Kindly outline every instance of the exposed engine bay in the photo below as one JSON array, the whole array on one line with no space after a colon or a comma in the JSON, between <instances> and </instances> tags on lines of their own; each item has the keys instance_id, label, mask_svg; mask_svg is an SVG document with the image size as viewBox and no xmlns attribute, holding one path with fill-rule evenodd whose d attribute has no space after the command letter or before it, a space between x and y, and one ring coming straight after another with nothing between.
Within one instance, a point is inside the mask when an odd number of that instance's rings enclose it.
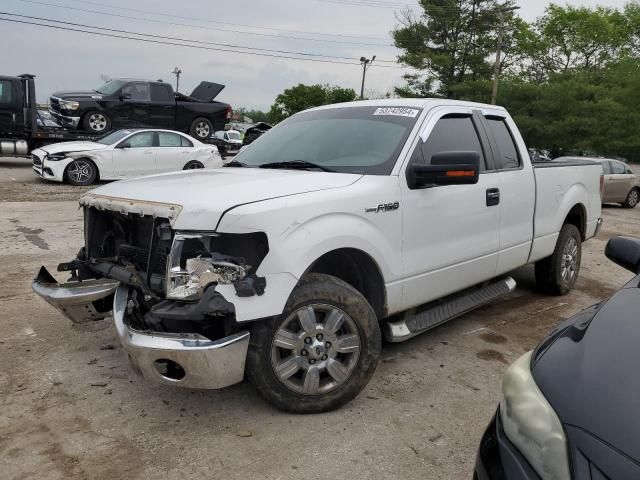
<instances>
[{"instance_id":1,"label":"exposed engine bay","mask_svg":"<svg viewBox=\"0 0 640 480\"><path fill-rule=\"evenodd\" d=\"M71 271L73 280L86 280L100 278L110 278L129 286L129 297L127 312L129 326L138 330L180 333L199 333L213 340L234 331L235 307L214 289L219 284L232 284L238 297L246 297L264 294L266 280L254 274L268 252L268 241L265 233L231 234L211 232L177 232L172 230L168 219L136 214L130 214L84 207L85 247L80 251L76 260L58 266L58 271Z\"/></svg>"}]
</instances>

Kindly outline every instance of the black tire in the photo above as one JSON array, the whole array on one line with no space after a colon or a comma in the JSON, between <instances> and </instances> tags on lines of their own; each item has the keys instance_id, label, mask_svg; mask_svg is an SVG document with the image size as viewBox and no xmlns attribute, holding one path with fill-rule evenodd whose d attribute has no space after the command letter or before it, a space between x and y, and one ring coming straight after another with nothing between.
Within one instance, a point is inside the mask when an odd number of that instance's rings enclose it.
<instances>
[{"instance_id":1,"label":"black tire","mask_svg":"<svg viewBox=\"0 0 640 480\"><path fill-rule=\"evenodd\" d=\"M535 272L536 282L539 289L546 293L554 295L565 295L574 287L580 270L582 248L580 232L577 227L571 224L565 224L562 228L559 235L554 252L550 257L536 262L535 267ZM565 257L565 255L571 256L571 259Z\"/></svg>"},{"instance_id":2,"label":"black tire","mask_svg":"<svg viewBox=\"0 0 640 480\"><path fill-rule=\"evenodd\" d=\"M104 112L94 110L86 113L82 120L82 125L84 129L93 133L98 134L104 134L111 130L111 121L109 116Z\"/></svg>"},{"instance_id":3,"label":"black tire","mask_svg":"<svg viewBox=\"0 0 640 480\"><path fill-rule=\"evenodd\" d=\"M636 188L633 188L628 194L626 199L624 203L621 205L625 208L632 209L636 207L640 201L640 189Z\"/></svg>"},{"instance_id":4,"label":"black tire","mask_svg":"<svg viewBox=\"0 0 640 480\"><path fill-rule=\"evenodd\" d=\"M194 160L187 162L187 163L183 168L183 170L198 169L203 169L204 165L200 162L195 160Z\"/></svg>"},{"instance_id":5,"label":"black tire","mask_svg":"<svg viewBox=\"0 0 640 480\"><path fill-rule=\"evenodd\" d=\"M252 328L250 345L247 357L247 376L261 396L281 410L301 414L318 413L333 410L347 403L359 394L369 381L377 366L381 347L381 333L375 313L367 301L355 288L335 277L323 274L307 274L300 282L291 295L282 315L259 321ZM288 322L297 323L301 330L295 340L297 347L280 348L274 343L276 334L286 328ZM276 360L278 366L300 360L300 367L285 379L281 379L276 372ZM308 336L300 319L310 310L317 329L315 335ZM356 333L359 341L357 352L336 353L347 346L343 340L350 336L349 348L353 349ZM317 378L316 386L310 388L317 393L301 393L307 386L307 377ZM336 330L330 328L331 318L334 313L342 320L332 323L339 326ZM279 358L282 351L289 352L290 356ZM299 382L299 390L292 388L295 382ZM313 368L322 373L309 374ZM334 374L349 371L347 376ZM334 345L329 345L328 339L334 339ZM338 363L342 366L335 371ZM310 352L302 352L308 348Z\"/></svg>"},{"instance_id":6,"label":"black tire","mask_svg":"<svg viewBox=\"0 0 640 480\"><path fill-rule=\"evenodd\" d=\"M94 162L86 158L82 158L73 161L66 167L64 176L67 182L76 186L86 186L94 183L98 176L98 169Z\"/></svg>"},{"instance_id":7,"label":"black tire","mask_svg":"<svg viewBox=\"0 0 640 480\"><path fill-rule=\"evenodd\" d=\"M204 140L209 138L213 135L214 131L213 125L211 121L203 117L199 117L194 120L191 125L190 130L190 135L199 140Z\"/></svg>"}]
</instances>

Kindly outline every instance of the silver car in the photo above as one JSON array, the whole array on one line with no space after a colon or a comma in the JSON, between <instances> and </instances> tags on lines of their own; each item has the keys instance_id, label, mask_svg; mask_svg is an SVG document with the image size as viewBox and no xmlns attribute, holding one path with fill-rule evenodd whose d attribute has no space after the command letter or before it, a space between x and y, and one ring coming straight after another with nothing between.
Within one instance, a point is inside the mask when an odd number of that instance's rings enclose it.
<instances>
[{"instance_id":1,"label":"silver car","mask_svg":"<svg viewBox=\"0 0 640 480\"><path fill-rule=\"evenodd\" d=\"M604 184L603 203L618 203L627 208L635 208L640 202L640 177L634 174L628 165L622 161L602 158L570 157L560 157L555 161L590 160L600 163L602 165L604 176Z\"/></svg>"}]
</instances>

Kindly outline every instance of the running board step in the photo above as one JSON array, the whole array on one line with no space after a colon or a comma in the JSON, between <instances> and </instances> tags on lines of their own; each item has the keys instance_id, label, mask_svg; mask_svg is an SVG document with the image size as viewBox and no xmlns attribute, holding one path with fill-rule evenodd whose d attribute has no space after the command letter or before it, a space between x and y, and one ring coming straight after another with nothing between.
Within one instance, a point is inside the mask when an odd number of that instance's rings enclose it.
<instances>
[{"instance_id":1,"label":"running board step","mask_svg":"<svg viewBox=\"0 0 640 480\"><path fill-rule=\"evenodd\" d=\"M422 333L494 300L512 292L516 286L515 279L508 277L483 287L470 289L424 306L406 312L401 320L393 322L388 322L385 326L385 336L388 341L395 343L406 341Z\"/></svg>"}]
</instances>

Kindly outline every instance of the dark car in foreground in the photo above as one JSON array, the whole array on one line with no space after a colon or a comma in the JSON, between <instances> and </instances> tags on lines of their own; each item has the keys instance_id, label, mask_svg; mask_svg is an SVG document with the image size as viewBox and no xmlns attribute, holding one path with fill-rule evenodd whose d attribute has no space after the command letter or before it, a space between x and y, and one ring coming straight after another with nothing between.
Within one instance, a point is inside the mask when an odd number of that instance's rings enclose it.
<instances>
[{"instance_id":1,"label":"dark car in foreground","mask_svg":"<svg viewBox=\"0 0 640 480\"><path fill-rule=\"evenodd\" d=\"M474 479L506 479L510 480L531 479L640 479L640 377L638 370L640 359L640 276L639 275L610 298L582 312L562 323L532 352L526 354L509 367L503 378L502 397L498 410L482 439L477 458ZM608 258L636 274L640 273L640 240L624 237L610 239L605 252Z\"/></svg>"},{"instance_id":2,"label":"dark car in foreground","mask_svg":"<svg viewBox=\"0 0 640 480\"><path fill-rule=\"evenodd\" d=\"M224 89L223 85L202 81L189 96L175 92L170 84L158 81L131 79L112 79L94 90L86 91L64 91L54 93L50 98L49 111L60 124L68 128L83 130L95 134L105 134L112 129L140 127L146 127L176 130L186 133L201 141L205 141L217 130L223 130L232 113L231 105L213 100Z\"/></svg>"}]
</instances>

